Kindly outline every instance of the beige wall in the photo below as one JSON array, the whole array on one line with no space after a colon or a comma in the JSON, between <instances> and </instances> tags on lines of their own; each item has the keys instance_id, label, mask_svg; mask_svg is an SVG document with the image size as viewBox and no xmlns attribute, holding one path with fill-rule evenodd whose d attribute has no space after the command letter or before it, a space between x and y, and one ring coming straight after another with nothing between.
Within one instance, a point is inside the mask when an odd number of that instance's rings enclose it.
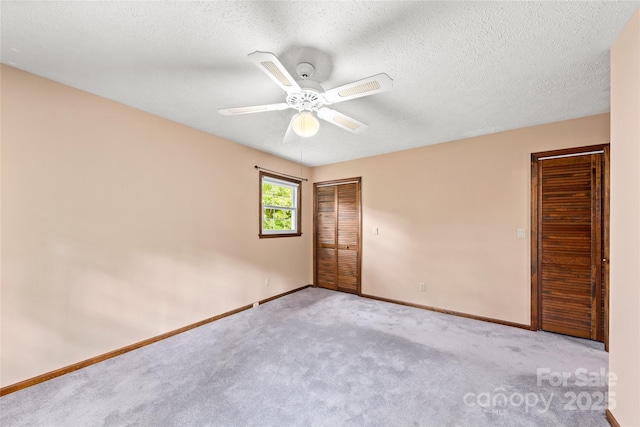
<instances>
[{"instance_id":1,"label":"beige wall","mask_svg":"<svg viewBox=\"0 0 640 427\"><path fill-rule=\"evenodd\" d=\"M312 212L304 209L303 237L258 240L258 173L252 168L255 164L287 173L308 176L309 170L298 165L12 68L2 65L2 193L1 384L5 386L189 324L311 282ZM304 206L311 206L312 189L306 183L303 190ZM268 277L272 284L266 288L263 280Z\"/></svg>"},{"instance_id":2,"label":"beige wall","mask_svg":"<svg viewBox=\"0 0 640 427\"><path fill-rule=\"evenodd\" d=\"M610 405L610 409L621 426L640 426L640 9L628 24L611 49L611 204L610 317L610 371L618 375L618 383L609 390L615 393L616 405Z\"/></svg>"},{"instance_id":3,"label":"beige wall","mask_svg":"<svg viewBox=\"0 0 640 427\"><path fill-rule=\"evenodd\" d=\"M362 176L363 238L362 291L367 294L530 325L530 153L535 152L609 142L609 114L594 116L489 135L315 168L312 172L314 181ZM517 239L517 228L526 228L527 239ZM426 282L427 292L418 292L420 282ZM379 227L379 235L371 235L374 227Z\"/></svg>"},{"instance_id":4,"label":"beige wall","mask_svg":"<svg viewBox=\"0 0 640 427\"><path fill-rule=\"evenodd\" d=\"M254 163L295 175L312 176L312 181L363 176L363 293L525 324L530 320L530 152L609 143L609 114L603 114L309 169L145 113L5 66L2 70L2 223L2 349L1 382L4 386L126 345L311 282L312 186L304 184L303 238L257 239L257 175ZM527 228L527 239L516 239L516 228ZM427 282L427 293L418 293L418 282ZM379 236L371 235L372 227L379 227ZM265 277L271 278L271 287L264 287ZM612 356L616 344L612 333Z\"/></svg>"}]
</instances>

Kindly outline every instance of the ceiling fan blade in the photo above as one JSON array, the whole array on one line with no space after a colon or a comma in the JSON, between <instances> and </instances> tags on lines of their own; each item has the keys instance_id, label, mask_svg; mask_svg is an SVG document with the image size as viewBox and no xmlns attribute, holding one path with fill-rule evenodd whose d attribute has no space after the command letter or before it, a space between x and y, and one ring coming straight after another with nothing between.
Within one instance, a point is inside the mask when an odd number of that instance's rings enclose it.
<instances>
[{"instance_id":1,"label":"ceiling fan blade","mask_svg":"<svg viewBox=\"0 0 640 427\"><path fill-rule=\"evenodd\" d=\"M328 103L336 103L344 101L374 94L389 90L393 87L393 81L386 73L381 73L376 75L341 86L332 89L325 92L324 95Z\"/></svg>"},{"instance_id":2,"label":"ceiling fan blade","mask_svg":"<svg viewBox=\"0 0 640 427\"><path fill-rule=\"evenodd\" d=\"M296 93L301 92L301 88L275 55L273 53L256 51L248 55L249 59L253 62L287 93Z\"/></svg>"},{"instance_id":3,"label":"ceiling fan blade","mask_svg":"<svg viewBox=\"0 0 640 427\"><path fill-rule=\"evenodd\" d=\"M321 107L317 113L318 117L328 122L344 129L350 132L357 134L361 133L369 127L367 125L351 117L339 112L332 109L325 107Z\"/></svg>"},{"instance_id":4,"label":"ceiling fan blade","mask_svg":"<svg viewBox=\"0 0 640 427\"><path fill-rule=\"evenodd\" d=\"M269 104L265 105L251 106L231 108L220 109L218 110L219 114L229 116L234 115L254 113L261 112L281 110L289 109L289 105L286 103L278 103L276 104Z\"/></svg>"}]
</instances>

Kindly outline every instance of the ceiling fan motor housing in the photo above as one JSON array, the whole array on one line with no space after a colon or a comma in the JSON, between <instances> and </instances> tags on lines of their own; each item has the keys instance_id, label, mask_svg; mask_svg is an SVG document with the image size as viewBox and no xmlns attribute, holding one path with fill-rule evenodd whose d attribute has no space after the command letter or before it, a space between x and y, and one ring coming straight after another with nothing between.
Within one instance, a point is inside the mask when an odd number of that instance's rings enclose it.
<instances>
[{"instance_id":1,"label":"ceiling fan motor housing","mask_svg":"<svg viewBox=\"0 0 640 427\"><path fill-rule=\"evenodd\" d=\"M327 103L322 94L324 90L321 85L316 82L308 80L303 80L297 82L302 89L302 91L297 93L291 93L287 96L286 101L290 108L300 111L316 111Z\"/></svg>"}]
</instances>

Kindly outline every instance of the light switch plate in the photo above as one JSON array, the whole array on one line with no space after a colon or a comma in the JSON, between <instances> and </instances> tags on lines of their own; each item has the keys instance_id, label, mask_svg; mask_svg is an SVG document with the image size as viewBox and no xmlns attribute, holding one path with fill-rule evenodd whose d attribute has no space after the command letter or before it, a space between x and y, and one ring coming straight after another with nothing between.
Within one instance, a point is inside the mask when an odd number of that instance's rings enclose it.
<instances>
[{"instance_id":1,"label":"light switch plate","mask_svg":"<svg viewBox=\"0 0 640 427\"><path fill-rule=\"evenodd\" d=\"M525 239L526 237L526 229L522 228L518 228L517 231L517 238L520 239Z\"/></svg>"},{"instance_id":2,"label":"light switch plate","mask_svg":"<svg viewBox=\"0 0 640 427\"><path fill-rule=\"evenodd\" d=\"M379 234L379 230L378 227L374 227L372 230L372 234L374 235L378 235Z\"/></svg>"}]
</instances>

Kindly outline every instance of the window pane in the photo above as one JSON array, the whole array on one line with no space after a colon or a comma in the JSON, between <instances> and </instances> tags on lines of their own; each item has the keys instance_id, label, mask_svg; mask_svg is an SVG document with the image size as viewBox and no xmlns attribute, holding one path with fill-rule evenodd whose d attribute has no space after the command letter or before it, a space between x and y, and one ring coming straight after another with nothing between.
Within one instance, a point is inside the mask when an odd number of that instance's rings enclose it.
<instances>
[{"instance_id":1,"label":"window pane","mask_svg":"<svg viewBox=\"0 0 640 427\"><path fill-rule=\"evenodd\" d=\"M262 188L262 201L263 205L273 205L273 184L268 183L263 181Z\"/></svg>"},{"instance_id":2,"label":"window pane","mask_svg":"<svg viewBox=\"0 0 640 427\"><path fill-rule=\"evenodd\" d=\"M294 189L290 187L270 183L263 181L262 190L263 191L262 200L263 205L290 207L294 207Z\"/></svg>"},{"instance_id":3,"label":"window pane","mask_svg":"<svg viewBox=\"0 0 640 427\"><path fill-rule=\"evenodd\" d=\"M273 220L274 210L272 209L264 209L263 220L263 226L264 230L273 230L275 226L274 219Z\"/></svg>"},{"instance_id":4,"label":"window pane","mask_svg":"<svg viewBox=\"0 0 640 427\"><path fill-rule=\"evenodd\" d=\"M290 231L294 230L293 225L295 224L292 220L294 211L269 208L264 208L263 221L263 230L281 230Z\"/></svg>"},{"instance_id":5,"label":"window pane","mask_svg":"<svg viewBox=\"0 0 640 427\"><path fill-rule=\"evenodd\" d=\"M275 197L274 202L273 204L276 206L288 207L292 207L291 204L291 200L290 198L282 197Z\"/></svg>"}]
</instances>

